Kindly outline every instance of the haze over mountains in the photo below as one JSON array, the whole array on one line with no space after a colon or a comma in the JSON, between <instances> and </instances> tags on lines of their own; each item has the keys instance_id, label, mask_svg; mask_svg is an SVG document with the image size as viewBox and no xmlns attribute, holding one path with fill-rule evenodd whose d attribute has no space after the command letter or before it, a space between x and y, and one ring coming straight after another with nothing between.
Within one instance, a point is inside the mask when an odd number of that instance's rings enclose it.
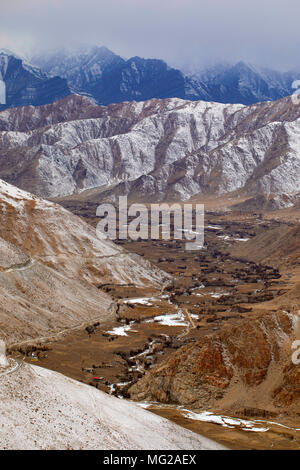
<instances>
[{"instance_id":1,"label":"haze over mountains","mask_svg":"<svg viewBox=\"0 0 300 470\"><path fill-rule=\"evenodd\" d=\"M154 98L169 98L176 97L182 99L212 101L224 103L240 103L248 105L260 101L276 100L291 94L294 90L292 84L300 75L295 72L279 72L254 66L242 61L235 64L217 65L208 69L186 73L170 66L162 60L133 57L127 60L115 54L107 48L94 46L72 52L61 50L51 53L45 53L32 57L30 61L32 65L20 58L11 51L0 50L0 108L27 105L38 105L50 103L73 92L92 97L99 104L104 105L126 101L142 101Z\"/></svg>"},{"instance_id":2,"label":"haze over mountains","mask_svg":"<svg viewBox=\"0 0 300 470\"><path fill-rule=\"evenodd\" d=\"M241 62L233 66L217 66L209 71L187 75L160 60L135 57L125 60L107 49L95 47L75 54L57 53L33 58L34 66L6 51L0 52L0 296L1 339L8 344L12 369L0 368L1 424L0 447L9 448L184 448L218 448L216 444L174 426L124 400L120 401L54 372L21 363L19 354L95 387L125 399L156 401L180 408L231 412L230 416L299 419L299 371L290 360L294 342L299 336L299 265L300 101L289 96L296 74L259 69ZM186 253L180 240L119 240L117 245L96 233L96 206L103 201L117 202L118 195L128 195L131 201L181 201L204 196L215 200L214 210L206 210L205 249ZM294 213L285 223L263 211L293 206ZM225 194L232 211L223 210L217 204ZM295 426L286 429L296 433L300 429ZM284 436L296 445L290 433ZM77 214L67 211L58 202Z\"/></svg>"},{"instance_id":3,"label":"haze over mountains","mask_svg":"<svg viewBox=\"0 0 300 470\"><path fill-rule=\"evenodd\" d=\"M126 60L115 54L105 47L91 47L80 53L69 53L62 51L52 54L33 57L32 61L51 76L56 75L66 78L73 89L85 93L90 93L99 104L106 104L130 100L142 101L153 98L164 98L177 97L183 99L213 101L225 103L234 103L251 104L258 101L275 100L291 94L293 90L291 85L294 79L299 78L296 73L282 73L254 66L242 61L235 64L217 65L209 69L191 73L185 73L175 68L169 67L163 60L134 57Z\"/></svg>"}]
</instances>

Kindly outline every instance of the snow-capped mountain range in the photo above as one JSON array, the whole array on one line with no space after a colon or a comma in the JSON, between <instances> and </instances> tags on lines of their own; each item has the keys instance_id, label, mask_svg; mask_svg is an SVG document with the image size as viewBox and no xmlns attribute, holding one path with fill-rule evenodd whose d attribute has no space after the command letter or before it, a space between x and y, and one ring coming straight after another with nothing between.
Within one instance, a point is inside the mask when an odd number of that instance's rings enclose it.
<instances>
[{"instance_id":1,"label":"snow-capped mountain range","mask_svg":"<svg viewBox=\"0 0 300 470\"><path fill-rule=\"evenodd\" d=\"M300 74L293 72L283 73L263 68L257 67L242 61L236 64L227 64L217 65L208 69L195 72L184 72L169 66L162 60L133 57L126 60L115 54L105 47L92 47L76 52L57 51L51 54L33 57L32 62L51 75L56 75L66 78L73 89L85 94L90 94L100 104L134 100L141 101L153 98L166 98L175 97L184 99L212 101L226 103L235 103L250 104L261 101L274 100L287 96L293 92L292 84L295 79L300 78Z\"/></svg>"},{"instance_id":2,"label":"snow-capped mountain range","mask_svg":"<svg viewBox=\"0 0 300 470\"><path fill-rule=\"evenodd\" d=\"M103 47L93 47L71 54L64 51L33 58L34 67L24 59L4 50L0 51L0 98L2 109L0 116L0 177L10 183L44 197L66 196L87 189L101 187L101 197L114 200L117 195L126 194L138 200L186 199L197 194L221 194L241 190L252 196L259 194L298 194L300 185L299 130L300 107L298 101L285 96L293 91L292 85L296 75L263 70L241 62L235 66L221 65L207 71L186 75L160 60L135 57L125 60Z\"/></svg>"},{"instance_id":3,"label":"snow-capped mountain range","mask_svg":"<svg viewBox=\"0 0 300 470\"><path fill-rule=\"evenodd\" d=\"M236 64L218 65L206 70L191 74L186 77L187 82L186 89L186 98L191 99L200 99L224 103L240 103L248 105L258 102L276 100L294 93L293 83L300 77L300 73L294 72L287 72L283 73L269 69L255 66L251 64L241 61Z\"/></svg>"},{"instance_id":4,"label":"snow-capped mountain range","mask_svg":"<svg viewBox=\"0 0 300 470\"><path fill-rule=\"evenodd\" d=\"M107 48L94 46L71 52L63 50L32 56L29 62L7 50L0 50L0 108L28 105L38 105L50 103L73 92L92 97L96 103L104 105L126 101L143 101L154 98L171 98L175 97L195 101L200 100L227 103L239 103L247 105L263 101L276 100L291 94L294 90L292 86L293 82L300 78L300 73L292 72L283 73L254 66L245 62L217 65L203 71L185 72L170 66L162 60L133 57L127 60L115 54Z\"/></svg>"},{"instance_id":5,"label":"snow-capped mountain range","mask_svg":"<svg viewBox=\"0 0 300 470\"><path fill-rule=\"evenodd\" d=\"M161 100L153 99L148 101L113 104L106 107L97 105L87 97L72 95L46 106L8 109L0 113L0 177L10 183L44 197L66 196L87 189L101 187L101 197L111 199L121 194L127 194L134 199L145 200L183 200L198 194L222 194L242 189L249 195L266 194L298 194L300 185L300 104L289 97L273 102L267 102L246 106L238 104L225 104L200 101L194 102L174 98Z\"/></svg>"}]
</instances>

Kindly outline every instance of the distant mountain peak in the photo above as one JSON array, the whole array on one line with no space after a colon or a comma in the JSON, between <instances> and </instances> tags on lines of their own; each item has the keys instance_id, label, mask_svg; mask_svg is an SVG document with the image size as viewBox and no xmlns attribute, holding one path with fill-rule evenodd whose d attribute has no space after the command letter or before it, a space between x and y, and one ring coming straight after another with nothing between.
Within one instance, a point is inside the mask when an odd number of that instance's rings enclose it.
<instances>
[{"instance_id":1,"label":"distant mountain peak","mask_svg":"<svg viewBox=\"0 0 300 470\"><path fill-rule=\"evenodd\" d=\"M299 74L295 72L290 72L283 73L255 65L245 60L241 60L235 63L221 63L200 71L184 72L174 67L170 67L165 61L160 59L135 56L125 59L116 54L104 45L83 45L76 48L65 47L33 56L30 62L14 53L5 49L0 50L0 58L5 57L4 65L6 71L8 59L21 61L22 67L38 79L43 80L58 77L63 80L69 92L77 93L91 97L99 104L104 105L126 101L142 101L153 98L170 98L175 97L195 101L199 100L226 103L240 103L246 105L264 101L273 101L289 95L293 92L291 85L295 79L299 79ZM32 99L31 103L25 102L18 97L10 101L10 106L17 106L25 104L42 104L39 99ZM47 102L53 92L45 90L48 95Z\"/></svg>"}]
</instances>

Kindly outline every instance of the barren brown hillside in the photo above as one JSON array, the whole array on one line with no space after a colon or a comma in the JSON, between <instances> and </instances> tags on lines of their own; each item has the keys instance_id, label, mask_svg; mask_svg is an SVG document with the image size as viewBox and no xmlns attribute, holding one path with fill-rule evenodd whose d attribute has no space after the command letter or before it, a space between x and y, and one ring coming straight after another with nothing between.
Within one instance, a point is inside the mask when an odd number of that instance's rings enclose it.
<instances>
[{"instance_id":1,"label":"barren brown hillside","mask_svg":"<svg viewBox=\"0 0 300 470\"><path fill-rule=\"evenodd\" d=\"M54 334L61 330L113 316L115 311L115 304L112 298L98 287L106 284L160 287L166 275L136 255L131 255L104 238L100 239L96 236L95 229L61 207L20 190L0 180L0 217L1 221L0 240L0 328L1 338L12 343Z\"/></svg>"}]
</instances>

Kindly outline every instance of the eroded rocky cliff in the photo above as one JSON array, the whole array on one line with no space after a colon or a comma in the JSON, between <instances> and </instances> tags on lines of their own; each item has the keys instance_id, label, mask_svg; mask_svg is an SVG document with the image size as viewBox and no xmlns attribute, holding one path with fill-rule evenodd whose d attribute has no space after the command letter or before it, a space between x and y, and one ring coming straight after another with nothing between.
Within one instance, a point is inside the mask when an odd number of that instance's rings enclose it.
<instances>
[{"instance_id":1,"label":"eroded rocky cliff","mask_svg":"<svg viewBox=\"0 0 300 470\"><path fill-rule=\"evenodd\" d=\"M300 397L300 382L299 367L293 364L291 359L292 351L291 344L299 332L299 317L296 311L292 313L284 312L269 313L264 315L256 315L233 326L224 328L200 341L188 343L180 348L167 359L152 369L130 389L130 397L136 400L145 400L179 404L198 409L226 410L240 414L251 408L258 413L278 413L283 412L294 413L299 411Z\"/></svg>"}]
</instances>

